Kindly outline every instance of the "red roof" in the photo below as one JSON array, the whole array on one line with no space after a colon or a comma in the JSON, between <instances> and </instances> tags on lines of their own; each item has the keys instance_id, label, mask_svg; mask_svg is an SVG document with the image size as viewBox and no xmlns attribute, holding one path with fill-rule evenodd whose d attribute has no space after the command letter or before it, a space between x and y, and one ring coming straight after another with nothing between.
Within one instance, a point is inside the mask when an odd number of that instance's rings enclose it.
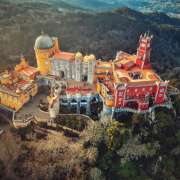
<instances>
[{"instance_id":1,"label":"red roof","mask_svg":"<svg viewBox=\"0 0 180 180\"><path fill-rule=\"evenodd\" d=\"M60 52L62 51L55 53L54 56L55 58L60 59L71 61L75 59L75 54L74 53L66 52Z\"/></svg>"},{"instance_id":2,"label":"red roof","mask_svg":"<svg viewBox=\"0 0 180 180\"><path fill-rule=\"evenodd\" d=\"M72 95L73 94L78 94L76 93L85 94L83 95L87 94L92 91L92 89L88 87L70 87L72 88L67 88L66 91L67 93Z\"/></svg>"},{"instance_id":3,"label":"red roof","mask_svg":"<svg viewBox=\"0 0 180 180\"><path fill-rule=\"evenodd\" d=\"M29 66L25 68L20 71L21 74L24 74L29 77L36 74L38 71L37 69L31 66Z\"/></svg>"}]
</instances>

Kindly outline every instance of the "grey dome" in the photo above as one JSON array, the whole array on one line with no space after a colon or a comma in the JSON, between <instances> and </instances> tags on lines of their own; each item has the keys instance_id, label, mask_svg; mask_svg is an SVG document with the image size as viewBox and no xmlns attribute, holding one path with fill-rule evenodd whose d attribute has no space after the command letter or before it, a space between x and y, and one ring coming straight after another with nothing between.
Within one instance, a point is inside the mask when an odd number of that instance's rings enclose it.
<instances>
[{"instance_id":1,"label":"grey dome","mask_svg":"<svg viewBox=\"0 0 180 180\"><path fill-rule=\"evenodd\" d=\"M36 39L34 47L36 49L41 49L41 50L45 49L49 49L53 47L53 41L47 34L43 34L41 35Z\"/></svg>"}]
</instances>

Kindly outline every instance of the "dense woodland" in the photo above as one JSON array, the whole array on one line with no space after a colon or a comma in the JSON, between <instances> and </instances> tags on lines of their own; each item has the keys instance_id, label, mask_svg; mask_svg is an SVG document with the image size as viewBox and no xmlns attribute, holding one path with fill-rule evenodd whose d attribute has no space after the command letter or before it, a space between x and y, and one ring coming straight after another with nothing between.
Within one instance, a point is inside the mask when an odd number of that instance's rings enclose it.
<instances>
[{"instance_id":1,"label":"dense woodland","mask_svg":"<svg viewBox=\"0 0 180 180\"><path fill-rule=\"evenodd\" d=\"M121 179L128 180L134 179L141 180L147 179L151 180L176 180L180 179L180 97L177 96L172 98L175 111L160 108L156 110L156 119L152 122L146 115L122 114L117 121L112 121L107 117L102 117L103 123L96 121L81 133L80 138L69 137L65 137L61 135L54 136L50 135L44 135L38 131L33 129L33 127L16 131L11 128L0 142L0 146L5 147L0 156L0 178L5 179L59 179L64 180L68 179L117 180ZM95 53L97 57L107 60L115 57L116 50L123 50L132 53L136 52L139 34L149 31L154 35L152 57L152 63L156 71L161 75L163 79L169 79L171 84L176 87L180 88L180 47L180 20L171 18L163 14L156 13L150 14L143 14L126 8L118 9L112 12L101 13L69 12L58 11L55 7L43 4L39 4L27 3L16 6L14 4L0 3L0 56L1 68L14 65L19 61L19 55L22 53L27 57L31 64L36 64L35 61L33 47L35 40L42 30L50 35L59 37L62 50L79 51L86 53Z\"/></svg>"}]
</instances>

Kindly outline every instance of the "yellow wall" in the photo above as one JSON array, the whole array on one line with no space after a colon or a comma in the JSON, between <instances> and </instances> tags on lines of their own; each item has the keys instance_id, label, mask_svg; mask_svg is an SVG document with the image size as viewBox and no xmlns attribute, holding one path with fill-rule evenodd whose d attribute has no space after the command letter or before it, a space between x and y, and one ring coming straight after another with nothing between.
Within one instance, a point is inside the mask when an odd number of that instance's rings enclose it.
<instances>
[{"instance_id":1,"label":"yellow wall","mask_svg":"<svg viewBox=\"0 0 180 180\"><path fill-rule=\"evenodd\" d=\"M13 96L2 92L0 92L0 101L1 99L0 103L3 105L15 110L19 110L23 105L23 103L22 103L20 98L18 97Z\"/></svg>"},{"instance_id":2,"label":"yellow wall","mask_svg":"<svg viewBox=\"0 0 180 180\"><path fill-rule=\"evenodd\" d=\"M36 58L38 69L40 71L41 75L48 75L50 71L51 65L49 59L49 57L53 54L54 50L54 48L50 48L52 49L44 50L39 50L37 49L35 50Z\"/></svg>"},{"instance_id":3,"label":"yellow wall","mask_svg":"<svg viewBox=\"0 0 180 180\"><path fill-rule=\"evenodd\" d=\"M38 85L36 84L34 84L34 87L32 89L31 96L35 96L38 92Z\"/></svg>"},{"instance_id":4,"label":"yellow wall","mask_svg":"<svg viewBox=\"0 0 180 180\"><path fill-rule=\"evenodd\" d=\"M112 98L113 99L109 98L106 87L102 84L98 83L97 82L96 90L97 88L97 92L101 94L104 99L104 101L106 105L106 106L113 107L114 103L114 99Z\"/></svg>"},{"instance_id":5,"label":"yellow wall","mask_svg":"<svg viewBox=\"0 0 180 180\"><path fill-rule=\"evenodd\" d=\"M25 104L30 101L30 96L34 96L36 95L38 91L38 87L37 84L34 84L32 90L32 91L19 94L18 96L13 96L9 94L2 92L0 92L0 104L1 104L17 111L21 109L24 105Z\"/></svg>"},{"instance_id":6,"label":"yellow wall","mask_svg":"<svg viewBox=\"0 0 180 180\"><path fill-rule=\"evenodd\" d=\"M114 100L112 99L105 98L105 102L107 106L112 107L114 104Z\"/></svg>"},{"instance_id":7,"label":"yellow wall","mask_svg":"<svg viewBox=\"0 0 180 180\"><path fill-rule=\"evenodd\" d=\"M101 85L101 94L104 98L105 97L107 96L107 92L106 88L102 83Z\"/></svg>"},{"instance_id":8,"label":"yellow wall","mask_svg":"<svg viewBox=\"0 0 180 180\"><path fill-rule=\"evenodd\" d=\"M102 84L98 83L96 85L96 90L99 94L101 91L101 85Z\"/></svg>"}]
</instances>

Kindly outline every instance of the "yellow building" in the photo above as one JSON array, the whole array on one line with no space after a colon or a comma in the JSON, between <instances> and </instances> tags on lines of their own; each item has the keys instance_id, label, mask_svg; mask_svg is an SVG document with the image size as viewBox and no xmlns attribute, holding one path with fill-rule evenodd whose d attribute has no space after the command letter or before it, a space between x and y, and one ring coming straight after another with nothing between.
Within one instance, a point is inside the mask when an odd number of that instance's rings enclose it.
<instances>
[{"instance_id":1,"label":"yellow building","mask_svg":"<svg viewBox=\"0 0 180 180\"><path fill-rule=\"evenodd\" d=\"M9 89L4 87L0 87L0 104L9 108L16 111L20 110L23 106L25 104L28 102L29 102L30 98L36 95L38 91L38 87L37 84L33 83L34 84L27 84L22 87L26 87L25 86L28 88L22 90L22 89L16 91L10 90ZM30 87L27 87L28 86Z\"/></svg>"},{"instance_id":2,"label":"yellow building","mask_svg":"<svg viewBox=\"0 0 180 180\"><path fill-rule=\"evenodd\" d=\"M17 111L21 109L25 103L29 102L30 98L36 95L38 91L38 86L35 82L35 77L38 72L38 70L28 65L28 62L23 58L21 58L21 60L20 64L16 65L15 70L6 71L1 74L0 75L0 104L13 110Z\"/></svg>"}]
</instances>

